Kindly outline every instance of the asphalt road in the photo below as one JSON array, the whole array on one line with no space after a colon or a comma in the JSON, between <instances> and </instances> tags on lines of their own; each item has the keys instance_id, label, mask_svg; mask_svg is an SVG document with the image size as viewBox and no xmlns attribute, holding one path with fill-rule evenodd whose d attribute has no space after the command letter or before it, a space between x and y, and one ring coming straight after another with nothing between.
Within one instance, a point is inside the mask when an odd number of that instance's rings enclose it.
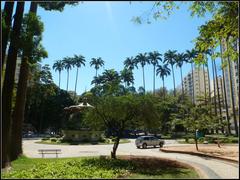
<instances>
[{"instance_id":1,"label":"asphalt road","mask_svg":"<svg viewBox=\"0 0 240 180\"><path fill-rule=\"evenodd\" d=\"M181 161L193 166L199 170L203 176L203 178L207 178L222 179L220 178L228 179L232 178L237 180L239 177L239 165L235 163L231 163L226 161L218 160L210 158L195 156L186 154L174 153L166 153L159 151L159 148L137 149L134 143L135 139L131 139L131 143L120 144L117 151L117 155L133 155L157 157L168 158L174 160ZM38 153L38 149L61 149L61 153L58 157L72 157L91 156L110 155L113 145L54 145L38 144L34 142L41 140L39 139L29 139L27 140L23 140L23 153L28 157L37 158L41 158L41 154ZM170 146L175 145L184 146L184 144L179 144L174 140L165 140L165 146ZM56 156L53 154L48 154L44 156L50 158Z\"/></svg>"}]
</instances>

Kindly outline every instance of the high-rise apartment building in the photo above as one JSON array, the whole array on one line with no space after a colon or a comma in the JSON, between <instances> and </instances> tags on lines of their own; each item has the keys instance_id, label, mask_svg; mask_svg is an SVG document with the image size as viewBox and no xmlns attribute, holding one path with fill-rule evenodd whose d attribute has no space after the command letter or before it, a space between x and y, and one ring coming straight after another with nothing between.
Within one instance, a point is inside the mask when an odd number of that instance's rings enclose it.
<instances>
[{"instance_id":1,"label":"high-rise apartment building","mask_svg":"<svg viewBox=\"0 0 240 180\"><path fill-rule=\"evenodd\" d=\"M191 71L185 76L183 81L184 91L192 100L193 102L197 104L199 101L199 97L204 97L206 92L207 97L209 93L209 82L207 70L199 67L194 69L193 72Z\"/></svg>"}]
</instances>

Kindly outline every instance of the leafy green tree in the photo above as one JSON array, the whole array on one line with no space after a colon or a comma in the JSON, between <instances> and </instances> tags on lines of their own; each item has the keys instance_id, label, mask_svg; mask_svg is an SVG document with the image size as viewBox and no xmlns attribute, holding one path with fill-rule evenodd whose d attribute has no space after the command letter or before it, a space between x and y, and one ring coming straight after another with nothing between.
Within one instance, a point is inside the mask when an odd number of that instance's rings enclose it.
<instances>
[{"instance_id":1,"label":"leafy green tree","mask_svg":"<svg viewBox=\"0 0 240 180\"><path fill-rule=\"evenodd\" d=\"M101 57L97 58L92 58L92 61L90 61L90 66L93 66L93 64L96 71L96 75L95 75L97 78L97 73L98 69L104 65L104 62Z\"/></svg>"},{"instance_id":2,"label":"leafy green tree","mask_svg":"<svg viewBox=\"0 0 240 180\"><path fill-rule=\"evenodd\" d=\"M164 77L170 75L170 70L167 66L167 64L163 65L157 65L156 75L157 75L161 76L159 77L162 78L163 84L163 97L165 97L165 95L164 90L165 92L164 87L165 89L164 84Z\"/></svg>"},{"instance_id":3,"label":"leafy green tree","mask_svg":"<svg viewBox=\"0 0 240 180\"><path fill-rule=\"evenodd\" d=\"M59 72L59 87L60 89L61 76L61 72L63 69L64 68L62 60L57 60L53 65L53 67L51 68L56 69L54 70Z\"/></svg>"},{"instance_id":4,"label":"leafy green tree","mask_svg":"<svg viewBox=\"0 0 240 180\"><path fill-rule=\"evenodd\" d=\"M164 55L164 60L163 62L171 65L173 78L174 90L174 96L176 96L175 83L175 79L173 66L176 64L176 55L177 51L176 50L170 51L172 50L168 50Z\"/></svg>"},{"instance_id":5,"label":"leafy green tree","mask_svg":"<svg viewBox=\"0 0 240 180\"><path fill-rule=\"evenodd\" d=\"M188 109L188 113L189 112L185 117L186 118L180 120L184 127L189 131L193 133L194 133L194 138L197 152L198 150L198 142L197 131L199 132L204 130L205 129L209 129L213 127L214 127L218 128L219 126L218 118L216 117L211 115L210 110L211 109L210 105L202 106L204 105L198 105Z\"/></svg>"},{"instance_id":6,"label":"leafy green tree","mask_svg":"<svg viewBox=\"0 0 240 180\"><path fill-rule=\"evenodd\" d=\"M138 64L138 63L142 66L143 76L143 87L145 90L145 81L144 66L147 64L149 64L149 60L147 56L147 53L139 53L135 58L136 63Z\"/></svg>"},{"instance_id":7,"label":"leafy green tree","mask_svg":"<svg viewBox=\"0 0 240 180\"><path fill-rule=\"evenodd\" d=\"M154 52L150 52L149 54L149 58L151 63L153 66L153 92L155 95L155 80L156 72L155 68L156 70L156 65L158 65L160 60L161 62L162 60L161 56L160 58L161 54L159 52L155 51Z\"/></svg>"},{"instance_id":8,"label":"leafy green tree","mask_svg":"<svg viewBox=\"0 0 240 180\"><path fill-rule=\"evenodd\" d=\"M76 93L77 84L78 74L78 70L82 65L85 66L85 61L86 61L84 56L80 55L79 56L75 55L74 54L73 62L73 66L76 66L77 68L76 78L75 87L75 95Z\"/></svg>"},{"instance_id":9,"label":"leafy green tree","mask_svg":"<svg viewBox=\"0 0 240 180\"><path fill-rule=\"evenodd\" d=\"M92 101L94 108L88 110L86 118L92 126L96 128L103 127L109 134L112 138L114 142L113 149L111 153L111 158L116 158L116 153L120 140L123 136L124 130L134 126L139 128L143 124L148 124L150 127L150 124L154 124L156 109L153 102L147 97L137 96L130 94L129 95L117 96L107 96L99 98L95 97ZM146 122L141 122L144 120ZM118 115L121 114L121 116Z\"/></svg>"}]
</instances>

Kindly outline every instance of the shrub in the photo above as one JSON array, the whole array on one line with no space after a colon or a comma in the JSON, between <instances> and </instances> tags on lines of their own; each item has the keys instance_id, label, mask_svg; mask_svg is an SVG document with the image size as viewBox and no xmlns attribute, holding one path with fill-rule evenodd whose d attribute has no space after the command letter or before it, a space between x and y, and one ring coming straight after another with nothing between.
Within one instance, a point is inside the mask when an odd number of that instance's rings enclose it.
<instances>
[{"instance_id":1,"label":"shrub","mask_svg":"<svg viewBox=\"0 0 240 180\"><path fill-rule=\"evenodd\" d=\"M57 138L50 138L51 142L57 142Z\"/></svg>"},{"instance_id":2,"label":"shrub","mask_svg":"<svg viewBox=\"0 0 240 180\"><path fill-rule=\"evenodd\" d=\"M50 139L46 137L41 139L42 141L46 141Z\"/></svg>"}]
</instances>

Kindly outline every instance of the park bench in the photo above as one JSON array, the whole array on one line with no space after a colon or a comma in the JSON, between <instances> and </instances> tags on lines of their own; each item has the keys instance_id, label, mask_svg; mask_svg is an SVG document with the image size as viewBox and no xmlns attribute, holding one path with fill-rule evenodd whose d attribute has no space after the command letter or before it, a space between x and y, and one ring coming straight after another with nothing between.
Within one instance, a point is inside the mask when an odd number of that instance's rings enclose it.
<instances>
[{"instance_id":1,"label":"park bench","mask_svg":"<svg viewBox=\"0 0 240 180\"><path fill-rule=\"evenodd\" d=\"M40 155L41 154L42 154L42 158L44 158L44 154L56 154L56 159L58 156L58 154L61 154L61 149L40 149L38 150Z\"/></svg>"}]
</instances>

